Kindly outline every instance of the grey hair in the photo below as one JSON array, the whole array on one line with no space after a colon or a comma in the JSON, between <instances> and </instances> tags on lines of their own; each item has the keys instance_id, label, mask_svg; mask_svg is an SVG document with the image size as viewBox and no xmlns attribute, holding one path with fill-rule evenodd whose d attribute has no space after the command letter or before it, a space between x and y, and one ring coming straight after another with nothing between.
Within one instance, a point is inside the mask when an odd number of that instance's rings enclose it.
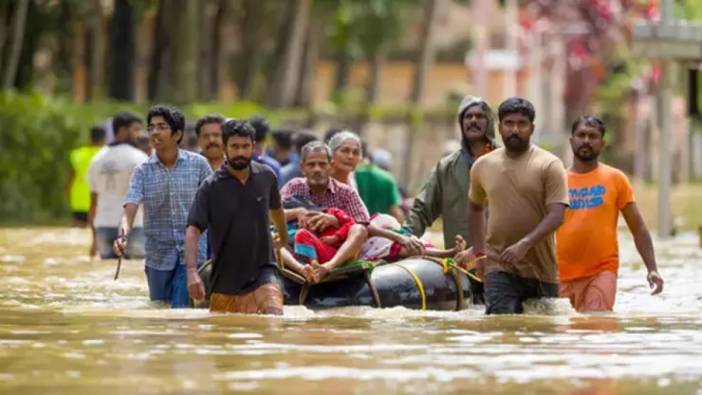
<instances>
[{"instance_id":1,"label":"grey hair","mask_svg":"<svg viewBox=\"0 0 702 395\"><path fill-rule=\"evenodd\" d=\"M331 163L332 156L332 152L330 148L324 142L320 141L312 141L303 146L300 155L300 163L304 163L309 155L309 154L318 152L322 152L326 153L327 158Z\"/></svg>"},{"instance_id":2,"label":"grey hair","mask_svg":"<svg viewBox=\"0 0 702 395\"><path fill-rule=\"evenodd\" d=\"M360 137L356 134L348 130L344 130L334 135L329 141L329 147L332 153L336 151L342 144L349 140L351 140L357 143L362 156L362 145Z\"/></svg>"}]
</instances>

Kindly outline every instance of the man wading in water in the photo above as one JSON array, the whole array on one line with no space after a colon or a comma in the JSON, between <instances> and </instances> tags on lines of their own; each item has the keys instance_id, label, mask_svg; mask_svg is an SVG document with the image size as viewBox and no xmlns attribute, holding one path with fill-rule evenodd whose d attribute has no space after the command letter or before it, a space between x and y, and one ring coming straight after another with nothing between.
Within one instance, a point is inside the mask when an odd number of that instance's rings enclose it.
<instances>
[{"instance_id":1,"label":"man wading in water","mask_svg":"<svg viewBox=\"0 0 702 395\"><path fill-rule=\"evenodd\" d=\"M147 161L137 166L131 178L128 192L124 205L120 228L120 236L115 241L113 247L118 257L124 254L137 210L139 204L143 204L144 213L145 255L145 271L151 300L168 303L173 307L186 307L190 305L187 291L185 267L183 257L185 229L188 212L199 186L212 172L206 159L200 155L179 149L178 145L183 136L185 125L185 118L179 110L161 105L150 107L147 117L147 129L155 151ZM201 238L198 259L200 263L204 262L206 251L205 238Z\"/></svg>"},{"instance_id":2,"label":"man wading in water","mask_svg":"<svg viewBox=\"0 0 702 395\"><path fill-rule=\"evenodd\" d=\"M568 172L568 184L571 201L570 208L566 210L564 224L557 230L557 253L560 272L560 296L569 298L577 311L611 311L615 302L617 275L619 264L617 237L617 220L621 212L634 238L636 247L648 270L647 280L655 295L662 292L664 281L657 271L653 242L635 202L633 190L625 174L618 170L598 161L599 154L605 146L605 125L598 117L584 116L574 122L570 140L574 158L573 166Z\"/></svg>"},{"instance_id":3,"label":"man wading in water","mask_svg":"<svg viewBox=\"0 0 702 395\"><path fill-rule=\"evenodd\" d=\"M484 272L486 314L514 314L523 312L522 302L528 298L545 297L558 297L558 273L555 255L553 233L563 221L563 213L568 204L566 173L562 163L556 156L529 143L533 132L535 112L532 104L523 98L511 98L504 101L498 109L499 129L505 146L481 157L474 164L470 173L469 208L468 218L474 247L457 255L457 260L464 265L472 258L487 255L486 262L478 263L479 272ZM487 202L490 208L486 241L484 207Z\"/></svg>"},{"instance_id":4,"label":"man wading in water","mask_svg":"<svg viewBox=\"0 0 702 395\"><path fill-rule=\"evenodd\" d=\"M283 299L274 261L269 223L271 218L277 229L281 246L288 246L287 229L276 177L267 165L251 162L254 152L255 130L248 122L229 120L222 125L222 136L226 161L225 165L204 182L198 191L188 217L185 246L188 292L197 303L205 298L205 289L197 270L198 242L202 232L208 229L213 252L212 291L210 298L210 311L219 312L258 314L283 314Z\"/></svg>"},{"instance_id":5,"label":"man wading in water","mask_svg":"<svg viewBox=\"0 0 702 395\"><path fill-rule=\"evenodd\" d=\"M457 236L460 236L469 243L471 239L471 229L468 223L468 206L465 199L468 194L470 169L478 158L497 148L494 142L495 132L495 116L488 103L479 97L466 96L459 105L457 120L461 133L461 148L440 160L429 177L416 196L404 225L417 237L421 237L430 226L441 216L445 249L453 248ZM471 280L471 287L474 303L480 303L483 299L482 284Z\"/></svg>"}]
</instances>

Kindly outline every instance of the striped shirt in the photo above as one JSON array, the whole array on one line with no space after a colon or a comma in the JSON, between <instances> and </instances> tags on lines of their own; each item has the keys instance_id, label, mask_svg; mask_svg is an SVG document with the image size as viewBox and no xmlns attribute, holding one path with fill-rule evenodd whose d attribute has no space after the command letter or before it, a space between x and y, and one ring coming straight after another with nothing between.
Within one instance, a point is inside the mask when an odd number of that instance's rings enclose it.
<instances>
[{"instance_id":1,"label":"striped shirt","mask_svg":"<svg viewBox=\"0 0 702 395\"><path fill-rule=\"evenodd\" d=\"M295 178L289 181L281 190L281 198L283 202L290 197L298 195L310 198L312 202L324 209L331 208L336 208L343 211L354 219L358 223L368 223L370 219L368 211L357 192L349 186L341 183L330 177L326 190L323 194L312 194L306 179L304 178Z\"/></svg>"},{"instance_id":2,"label":"striped shirt","mask_svg":"<svg viewBox=\"0 0 702 395\"><path fill-rule=\"evenodd\" d=\"M207 160L200 155L179 149L177 159L173 168L169 169L161 162L155 152L147 161L137 166L131 178L128 193L124 204L143 204L144 212L144 222L146 266L158 270L173 270L179 257L181 264L185 263L183 257L185 233L188 213L199 186L212 172ZM206 235L202 236L199 242L198 262L202 263L207 257Z\"/></svg>"}]
</instances>

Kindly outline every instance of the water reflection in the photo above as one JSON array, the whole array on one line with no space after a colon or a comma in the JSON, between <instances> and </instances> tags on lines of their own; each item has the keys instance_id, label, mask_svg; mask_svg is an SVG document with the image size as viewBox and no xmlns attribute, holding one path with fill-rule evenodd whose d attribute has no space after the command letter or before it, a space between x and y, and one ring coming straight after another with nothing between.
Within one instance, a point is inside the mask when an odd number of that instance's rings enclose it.
<instances>
[{"instance_id":1,"label":"water reflection","mask_svg":"<svg viewBox=\"0 0 702 395\"><path fill-rule=\"evenodd\" d=\"M405 309L347 308L316 312L300 307L286 307L284 318L211 314L202 310L172 310L156 308L148 301L142 262L125 262L119 281L113 281L114 262L91 261L83 256L88 233L72 229L0 229L0 386L2 393L213 393L240 392L304 394L315 392L355 393L378 392L428 393L469 392L585 394L648 393L695 394L702 386L702 294L695 281L700 278L702 251L697 246L696 234L657 244L661 270L668 284L664 295L651 297L631 239L621 239L623 265L615 314L579 315L563 299L553 302L529 301L525 317L486 317L478 306L462 312L424 312Z\"/></svg>"}]
</instances>

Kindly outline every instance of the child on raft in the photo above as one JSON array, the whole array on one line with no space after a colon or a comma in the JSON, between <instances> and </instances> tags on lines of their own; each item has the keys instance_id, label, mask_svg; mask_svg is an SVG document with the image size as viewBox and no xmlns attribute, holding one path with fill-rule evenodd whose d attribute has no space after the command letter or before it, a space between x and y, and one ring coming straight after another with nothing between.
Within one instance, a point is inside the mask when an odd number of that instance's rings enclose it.
<instances>
[{"instance_id":1,"label":"child on raft","mask_svg":"<svg viewBox=\"0 0 702 395\"><path fill-rule=\"evenodd\" d=\"M353 218L340 209L332 208L322 210L307 199L299 196L294 196L283 202L284 208L295 208L302 207L309 211L323 211L336 217L339 223L338 227L329 227L318 233L313 232L305 228L305 216L301 215L288 223L289 237L291 241L295 257L305 265L314 262L320 264L329 261L334 255L341 244L345 241L350 227L356 223ZM466 248L466 242L460 235L456 236L455 248L449 249L437 249L428 243L424 243L423 253L419 254L414 253L406 247L407 240L411 235L408 230L403 228L395 218L389 215L380 213L373 215L367 227L368 231L368 240L364 243L359 256L359 260L393 262L414 256L426 256L438 258L450 258ZM299 274L304 276L304 272L298 267L288 267Z\"/></svg>"}]
</instances>

